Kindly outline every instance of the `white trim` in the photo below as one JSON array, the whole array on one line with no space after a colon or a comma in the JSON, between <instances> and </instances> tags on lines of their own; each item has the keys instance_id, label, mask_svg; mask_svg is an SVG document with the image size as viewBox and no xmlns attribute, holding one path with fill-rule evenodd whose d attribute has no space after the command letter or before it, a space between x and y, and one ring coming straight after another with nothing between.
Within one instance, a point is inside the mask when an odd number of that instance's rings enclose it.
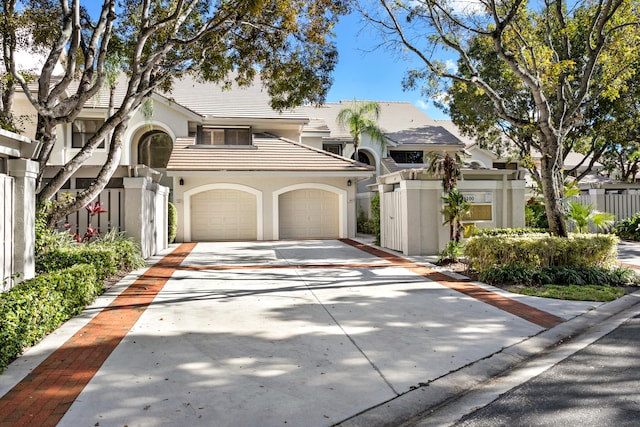
<instances>
[{"instance_id":1,"label":"white trim","mask_svg":"<svg viewBox=\"0 0 640 427\"><path fill-rule=\"evenodd\" d=\"M336 194L338 197L339 209L339 238L344 238L348 237L348 207L347 205L348 195L347 191L330 185L319 183L301 183L287 186L273 192L273 240L279 240L279 195L292 191L303 189L317 189L327 191Z\"/></svg>"},{"instance_id":2,"label":"white trim","mask_svg":"<svg viewBox=\"0 0 640 427\"><path fill-rule=\"evenodd\" d=\"M264 240L264 216L263 195L261 191L251 187L239 184L229 183L213 183L199 186L188 190L183 193L184 207L184 217L182 221L184 228L184 242L191 242L191 197L202 192L218 189L226 189L242 191L252 194L256 197L257 236L257 240Z\"/></svg>"},{"instance_id":3,"label":"white trim","mask_svg":"<svg viewBox=\"0 0 640 427\"><path fill-rule=\"evenodd\" d=\"M371 154L374 158L374 165L370 165L375 167L375 171L376 175L380 175L381 171L381 158L380 153L379 153L371 147L366 146L362 147L362 146L358 148L358 151L364 151L368 154ZM355 159L356 161L359 159Z\"/></svg>"}]
</instances>

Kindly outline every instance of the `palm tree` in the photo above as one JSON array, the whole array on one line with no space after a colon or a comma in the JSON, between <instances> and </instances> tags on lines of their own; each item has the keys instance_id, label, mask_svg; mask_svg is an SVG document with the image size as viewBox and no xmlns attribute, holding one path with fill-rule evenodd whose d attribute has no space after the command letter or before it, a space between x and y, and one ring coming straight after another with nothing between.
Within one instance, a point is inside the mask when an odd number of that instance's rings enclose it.
<instances>
[{"instance_id":1,"label":"palm tree","mask_svg":"<svg viewBox=\"0 0 640 427\"><path fill-rule=\"evenodd\" d=\"M461 154L457 152L452 155L448 152L442 153L432 152L427 154L427 159L429 165L427 169L429 173L437 177L441 177L443 181L443 188L446 194L455 188L456 189L457 181L461 174L460 167L462 160Z\"/></svg>"},{"instance_id":2,"label":"palm tree","mask_svg":"<svg viewBox=\"0 0 640 427\"><path fill-rule=\"evenodd\" d=\"M354 152L354 158L358 161L358 147L363 133L366 133L372 141L378 143L382 151L386 145L386 137L376 122L380 114L380 106L377 102L369 101L358 102L354 99L351 108L343 108L338 114L336 120L339 125L344 128L348 128L350 133L353 138Z\"/></svg>"},{"instance_id":3,"label":"palm tree","mask_svg":"<svg viewBox=\"0 0 640 427\"><path fill-rule=\"evenodd\" d=\"M461 242L463 228L462 221L466 216L470 214L471 208L471 204L466 200L461 192L458 189L454 188L449 191L442 198L446 205L441 211L445 219L444 224L449 224L450 228L450 240L457 244Z\"/></svg>"},{"instance_id":4,"label":"palm tree","mask_svg":"<svg viewBox=\"0 0 640 427\"><path fill-rule=\"evenodd\" d=\"M568 204L567 214L566 215L569 220L575 224L577 233L589 233L589 224L593 224L598 232L603 232L610 228L615 223L615 215L607 212L602 212L595 210L593 204L584 205L577 201L570 201Z\"/></svg>"}]
</instances>

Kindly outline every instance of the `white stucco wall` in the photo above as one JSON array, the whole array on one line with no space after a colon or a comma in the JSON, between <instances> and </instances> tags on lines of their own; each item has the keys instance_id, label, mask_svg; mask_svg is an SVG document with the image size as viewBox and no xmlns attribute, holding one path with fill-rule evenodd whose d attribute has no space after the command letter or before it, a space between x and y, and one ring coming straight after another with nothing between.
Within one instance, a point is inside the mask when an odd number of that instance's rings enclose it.
<instances>
[{"instance_id":1,"label":"white stucco wall","mask_svg":"<svg viewBox=\"0 0 640 427\"><path fill-rule=\"evenodd\" d=\"M351 187L346 184L350 177L328 177L319 175L261 173L247 174L229 172L225 173L211 173L209 177L170 172L174 177L174 199L178 213L178 228L176 241L187 241L190 237L190 232L185 228L190 226L190 197L201 191L206 191L213 188L230 188L241 189L256 194L260 194L259 200L263 206L258 206L259 239L268 240L278 239L277 197L280 193L302 188L319 189L335 193L340 197L341 207L341 237L355 237L356 229L356 191L355 178L351 177L352 183ZM184 181L184 185L178 185L181 177Z\"/></svg>"}]
</instances>

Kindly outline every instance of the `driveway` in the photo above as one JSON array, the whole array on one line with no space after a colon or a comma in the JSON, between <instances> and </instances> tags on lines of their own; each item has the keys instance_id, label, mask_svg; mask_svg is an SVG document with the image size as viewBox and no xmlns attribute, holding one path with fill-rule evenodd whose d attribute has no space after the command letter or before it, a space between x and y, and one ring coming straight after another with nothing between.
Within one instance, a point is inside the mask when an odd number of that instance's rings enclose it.
<instances>
[{"instance_id":1,"label":"driveway","mask_svg":"<svg viewBox=\"0 0 640 427\"><path fill-rule=\"evenodd\" d=\"M270 242L184 244L141 276L129 277L98 300L82 317L74 319L11 365L0 378L0 414L15 401L42 398L38 404L9 412L14 420L35 419L58 393L58 426L148 426L169 425L214 426L330 426L397 397L547 329L544 321L560 322L589 310L594 303L566 302L558 306L532 297L519 297L517 301L496 290L452 279L410 261L347 241L282 241ZM60 394L70 385L56 385L51 392L28 391L28 382L42 371L45 386L54 375L78 379L78 395ZM59 365L45 372L43 365L66 346L68 353L56 360L69 359L70 355L88 349L93 352L78 356L65 372ZM92 372L86 360L100 361Z\"/></svg>"}]
</instances>

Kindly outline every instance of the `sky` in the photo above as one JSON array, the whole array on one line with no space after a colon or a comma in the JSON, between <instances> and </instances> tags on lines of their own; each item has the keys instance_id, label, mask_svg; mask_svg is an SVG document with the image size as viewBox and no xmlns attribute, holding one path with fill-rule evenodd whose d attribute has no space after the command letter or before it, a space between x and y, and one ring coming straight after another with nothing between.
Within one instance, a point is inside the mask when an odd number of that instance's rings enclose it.
<instances>
[{"instance_id":1,"label":"sky","mask_svg":"<svg viewBox=\"0 0 640 427\"><path fill-rule=\"evenodd\" d=\"M412 62L410 58L399 58L398 55L382 48L374 49L376 45L376 34L368 29L362 30L363 24L357 14L352 14L342 18L336 26L336 39L339 55L338 63L334 71L334 83L327 97L326 102L337 102L341 100L351 100L400 101L412 103L433 119L449 119L446 115L432 104L417 91L404 91L402 87L402 81L405 71L409 68L418 66L418 62Z\"/></svg>"}]
</instances>

